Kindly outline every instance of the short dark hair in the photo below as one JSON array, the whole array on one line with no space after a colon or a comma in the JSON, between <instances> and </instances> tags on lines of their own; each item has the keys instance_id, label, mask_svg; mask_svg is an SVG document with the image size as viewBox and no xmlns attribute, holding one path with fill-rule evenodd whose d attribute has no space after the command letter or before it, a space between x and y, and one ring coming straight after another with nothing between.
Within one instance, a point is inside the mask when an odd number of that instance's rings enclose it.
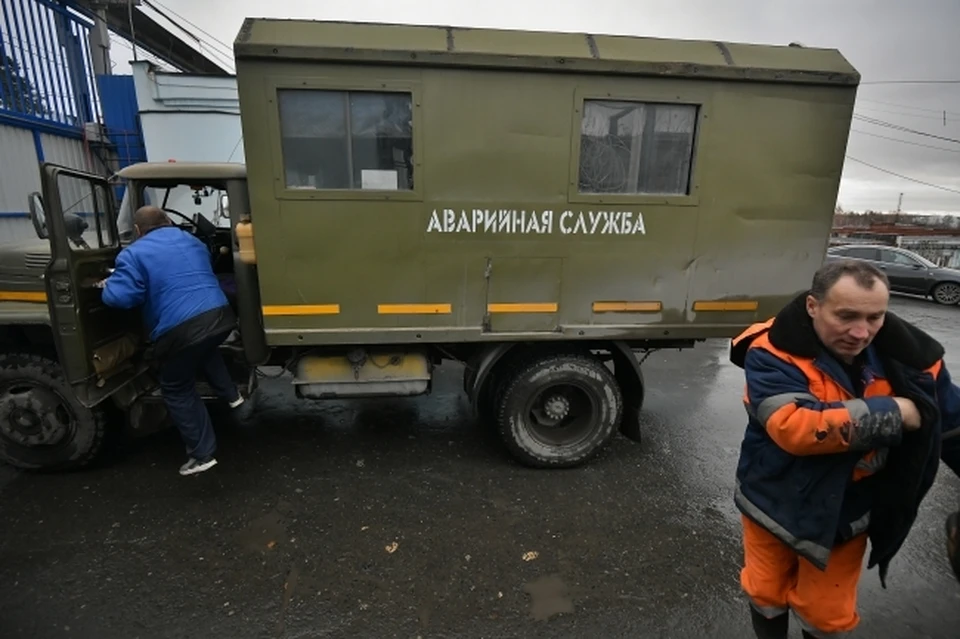
<instances>
[{"instance_id":1,"label":"short dark hair","mask_svg":"<svg viewBox=\"0 0 960 639\"><path fill-rule=\"evenodd\" d=\"M158 207L148 205L140 208L135 212L133 221L140 231L141 235L145 235L155 229L171 225L171 221L164 211Z\"/></svg>"},{"instance_id":2,"label":"short dark hair","mask_svg":"<svg viewBox=\"0 0 960 639\"><path fill-rule=\"evenodd\" d=\"M817 270L813 278L810 294L819 301L823 301L830 290L841 277L848 275L852 276L860 287L871 291L878 280L889 290L890 284L886 274L876 267L866 262L850 259L827 262Z\"/></svg>"}]
</instances>

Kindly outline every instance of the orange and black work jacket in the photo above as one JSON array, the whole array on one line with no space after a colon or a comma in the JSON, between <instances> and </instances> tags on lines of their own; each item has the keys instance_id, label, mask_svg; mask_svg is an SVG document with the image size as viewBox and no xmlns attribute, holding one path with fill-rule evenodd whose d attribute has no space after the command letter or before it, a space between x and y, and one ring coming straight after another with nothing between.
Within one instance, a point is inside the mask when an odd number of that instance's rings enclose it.
<instances>
[{"instance_id":1,"label":"orange and black work jacket","mask_svg":"<svg viewBox=\"0 0 960 639\"><path fill-rule=\"evenodd\" d=\"M931 337L889 312L874 341L862 355L862 379L851 379L844 366L821 345L806 311L805 294L799 296L771 320L752 326L732 341L731 361L745 370L746 386L744 402L749 417L737 470L736 503L740 511L821 569L825 569L833 545L865 532L870 534L872 550L869 567L880 564L880 576L884 584L887 567L909 532L920 503L935 479L940 457L960 475L960 436L941 441L942 432L960 427L960 390L953 384L942 360L943 348ZM905 433L894 395L913 399L923 419L920 430Z\"/></svg>"}]
</instances>

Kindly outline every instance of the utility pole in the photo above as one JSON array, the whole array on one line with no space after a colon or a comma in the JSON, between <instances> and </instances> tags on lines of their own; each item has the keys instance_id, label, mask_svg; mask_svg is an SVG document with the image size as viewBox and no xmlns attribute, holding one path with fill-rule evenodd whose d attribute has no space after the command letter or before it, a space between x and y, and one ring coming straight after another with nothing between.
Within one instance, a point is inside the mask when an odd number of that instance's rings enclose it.
<instances>
[{"instance_id":1,"label":"utility pole","mask_svg":"<svg viewBox=\"0 0 960 639\"><path fill-rule=\"evenodd\" d=\"M904 193L900 192L898 202L896 213L897 211L897 214L901 213L902 209L902 205Z\"/></svg>"},{"instance_id":2,"label":"utility pole","mask_svg":"<svg viewBox=\"0 0 960 639\"><path fill-rule=\"evenodd\" d=\"M91 6L94 15L94 24L88 35L88 39L91 55L91 61L95 75L112 75L112 66L110 56L110 38L106 20L106 6L102 4L95 4Z\"/></svg>"}]
</instances>

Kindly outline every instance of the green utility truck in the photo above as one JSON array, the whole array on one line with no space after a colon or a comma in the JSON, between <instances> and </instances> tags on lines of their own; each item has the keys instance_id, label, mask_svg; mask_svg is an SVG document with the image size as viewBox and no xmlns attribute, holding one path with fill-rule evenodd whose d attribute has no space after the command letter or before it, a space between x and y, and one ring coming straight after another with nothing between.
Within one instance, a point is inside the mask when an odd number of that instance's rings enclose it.
<instances>
[{"instance_id":1,"label":"green utility truck","mask_svg":"<svg viewBox=\"0 0 960 639\"><path fill-rule=\"evenodd\" d=\"M229 224L216 224L189 211L168 210L175 223L208 243L211 260L239 317L239 337L223 345L238 380L252 389L262 367L283 366L300 397L316 400L428 394L436 367L447 359L465 363L464 390L482 421L497 426L506 446L520 462L537 467L572 467L594 456L618 432L639 439L645 384L637 355L655 349L687 348L707 338L730 338L750 323L767 318L808 285L826 250L860 75L834 50L595 35L248 18L234 43L246 164L147 163L125 167L110 180L47 163L40 167L43 190L31 199L39 243L0 250L0 456L20 468L60 469L81 466L95 458L112 426L143 433L164 425L162 405L138 313L105 308L93 283L107 275L130 235L129 212L148 202L164 207L173 189L192 189L197 198L226 195ZM116 210L122 185L125 214Z\"/></svg>"}]
</instances>

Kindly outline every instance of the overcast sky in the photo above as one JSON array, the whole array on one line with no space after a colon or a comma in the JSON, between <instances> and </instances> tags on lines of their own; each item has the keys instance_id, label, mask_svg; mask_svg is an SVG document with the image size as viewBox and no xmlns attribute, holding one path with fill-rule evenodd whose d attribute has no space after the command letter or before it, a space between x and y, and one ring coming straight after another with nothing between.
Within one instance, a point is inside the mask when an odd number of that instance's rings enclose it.
<instances>
[{"instance_id":1,"label":"overcast sky","mask_svg":"<svg viewBox=\"0 0 960 639\"><path fill-rule=\"evenodd\" d=\"M960 80L960 0L918 0L913 6L900 0L610 0L431 0L347 0L343 2L319 2L315 0L148 0L180 21L176 14L208 33L204 34L185 21L183 26L215 48L231 47L244 17L282 17L567 31L780 44L797 41L809 46L838 48L862 74L864 84L859 88L857 110L862 116L960 141L960 84L867 84L887 80ZM854 120L848 155L889 171L958 191L953 193L911 182L847 160L838 203L846 209L893 210L902 191L904 211L931 212L948 211L960 214L960 144ZM116 46L112 52L119 73L127 73L131 51ZM925 146L909 145L875 136L898 139Z\"/></svg>"}]
</instances>

